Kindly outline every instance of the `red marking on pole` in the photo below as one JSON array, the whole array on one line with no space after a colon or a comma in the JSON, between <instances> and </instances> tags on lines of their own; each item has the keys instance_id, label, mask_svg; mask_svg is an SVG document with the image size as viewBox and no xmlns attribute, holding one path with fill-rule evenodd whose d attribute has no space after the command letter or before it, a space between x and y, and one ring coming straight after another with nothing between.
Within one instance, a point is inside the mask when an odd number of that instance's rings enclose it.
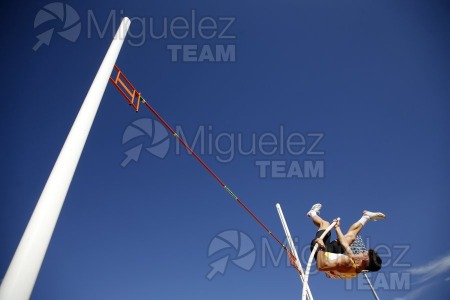
<instances>
[{"instance_id":1,"label":"red marking on pole","mask_svg":"<svg viewBox=\"0 0 450 300\"><path fill-rule=\"evenodd\" d=\"M233 196L234 194L229 190L225 184L208 166L187 144L157 112L141 95L134 87L119 68L116 65L114 68L117 72L116 78L114 79L110 77L110 81L118 90L130 105L137 111L139 110L139 102L142 102L155 116L164 126L187 150L191 154L192 154L199 163L207 170L209 174L215 178L217 182ZM268 233L288 254L291 258L292 253L254 213L235 195L234 199L258 222ZM134 97L138 94L138 98ZM294 266L297 271L299 270ZM136 99L137 103L134 103Z\"/></svg>"}]
</instances>

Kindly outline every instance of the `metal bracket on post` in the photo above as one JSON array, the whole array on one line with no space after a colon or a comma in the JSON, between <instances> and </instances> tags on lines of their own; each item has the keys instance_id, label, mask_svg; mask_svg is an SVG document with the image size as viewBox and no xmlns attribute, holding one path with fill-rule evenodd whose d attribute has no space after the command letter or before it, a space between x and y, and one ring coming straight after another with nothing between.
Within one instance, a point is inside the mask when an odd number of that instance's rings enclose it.
<instances>
[{"instance_id":1,"label":"metal bracket on post","mask_svg":"<svg viewBox=\"0 0 450 300\"><path fill-rule=\"evenodd\" d=\"M117 73L115 78L111 77L109 79L111 83L115 86L129 104L129 105L133 107L137 113L139 109L139 105L141 101L145 102L141 96L141 93L137 91L131 83L126 77L120 69L115 65L114 69Z\"/></svg>"}]
</instances>

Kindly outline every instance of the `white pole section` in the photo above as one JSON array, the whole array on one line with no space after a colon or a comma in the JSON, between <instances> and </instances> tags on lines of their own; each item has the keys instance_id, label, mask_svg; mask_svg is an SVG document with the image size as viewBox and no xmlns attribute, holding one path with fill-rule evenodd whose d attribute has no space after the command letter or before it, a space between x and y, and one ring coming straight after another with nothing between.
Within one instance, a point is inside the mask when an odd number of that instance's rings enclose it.
<instances>
[{"instance_id":1,"label":"white pole section","mask_svg":"<svg viewBox=\"0 0 450 300\"><path fill-rule=\"evenodd\" d=\"M125 16L108 50L69 133L50 175L11 262L0 287L0 300L24 300L30 298L36 280L50 241L73 176L100 103L119 53L131 23Z\"/></svg>"},{"instance_id":2,"label":"white pole section","mask_svg":"<svg viewBox=\"0 0 450 300\"><path fill-rule=\"evenodd\" d=\"M364 273L364 276L368 283L371 289L375 299L378 300L380 300L370 280L368 277L367 273Z\"/></svg>"},{"instance_id":3,"label":"white pole section","mask_svg":"<svg viewBox=\"0 0 450 300\"><path fill-rule=\"evenodd\" d=\"M318 247L318 244L316 243L313 249L309 259L308 262L305 272L302 295L302 300L305 300L306 298L306 289L309 285L308 284L308 280L311 266L312 262L313 259ZM336 222L333 222L322 234L319 239L323 239L330 230L335 226ZM340 218L337 218L337 220L340 220Z\"/></svg>"},{"instance_id":4,"label":"white pole section","mask_svg":"<svg viewBox=\"0 0 450 300\"><path fill-rule=\"evenodd\" d=\"M297 267L300 272L299 275L302 282L303 284L304 280L304 275L303 270L295 245L293 241L288 227L283 212L279 203L277 203L276 206L282 225L285 232L286 236L290 249L292 253L296 259ZM313 298L308 285L307 287L307 295L308 299L313 300Z\"/></svg>"}]
</instances>

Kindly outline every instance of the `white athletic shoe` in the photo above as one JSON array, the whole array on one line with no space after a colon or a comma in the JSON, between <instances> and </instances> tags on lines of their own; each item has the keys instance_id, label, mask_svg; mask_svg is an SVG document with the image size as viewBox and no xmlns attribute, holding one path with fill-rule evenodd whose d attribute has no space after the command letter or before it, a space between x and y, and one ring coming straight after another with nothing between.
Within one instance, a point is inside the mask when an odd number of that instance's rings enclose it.
<instances>
[{"instance_id":1,"label":"white athletic shoe","mask_svg":"<svg viewBox=\"0 0 450 300\"><path fill-rule=\"evenodd\" d=\"M376 221L380 219L385 219L386 217L383 213L379 212L374 212L366 211L367 210L363 211L363 216L366 216L370 219L368 220Z\"/></svg>"},{"instance_id":2,"label":"white athletic shoe","mask_svg":"<svg viewBox=\"0 0 450 300\"><path fill-rule=\"evenodd\" d=\"M317 213L318 214L320 214L320 210L322 206L320 203L317 203L313 205L310 210L307 214L307 217L311 217L311 212L313 212L313 211Z\"/></svg>"}]
</instances>

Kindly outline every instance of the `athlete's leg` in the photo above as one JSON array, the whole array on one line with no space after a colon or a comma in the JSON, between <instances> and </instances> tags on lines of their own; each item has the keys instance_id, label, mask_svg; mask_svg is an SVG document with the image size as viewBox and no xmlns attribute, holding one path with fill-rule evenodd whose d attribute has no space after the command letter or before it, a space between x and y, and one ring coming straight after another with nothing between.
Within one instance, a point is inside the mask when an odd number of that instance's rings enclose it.
<instances>
[{"instance_id":1,"label":"athlete's leg","mask_svg":"<svg viewBox=\"0 0 450 300\"><path fill-rule=\"evenodd\" d=\"M359 221L358 221L353 224L352 224L345 235L347 242L350 246L354 241L356 238L356 237L362 229L363 228L363 224Z\"/></svg>"},{"instance_id":2,"label":"athlete's leg","mask_svg":"<svg viewBox=\"0 0 450 300\"><path fill-rule=\"evenodd\" d=\"M349 245L351 245L354 241L359 233L362 229L368 220L376 221L377 220L386 218L384 214L377 212L363 211L363 215L360 220L359 220L350 226L350 227L345 235L345 237Z\"/></svg>"},{"instance_id":3,"label":"athlete's leg","mask_svg":"<svg viewBox=\"0 0 450 300\"><path fill-rule=\"evenodd\" d=\"M321 230L327 229L330 225L331 224L327 221L322 219L320 216L316 215L317 216L312 217L313 223Z\"/></svg>"},{"instance_id":4,"label":"athlete's leg","mask_svg":"<svg viewBox=\"0 0 450 300\"><path fill-rule=\"evenodd\" d=\"M307 216L311 218L315 226L316 226L320 229L318 230L326 229L330 224L328 221L324 220L319 216L320 210L322 205L319 203L313 205L307 214Z\"/></svg>"}]
</instances>

